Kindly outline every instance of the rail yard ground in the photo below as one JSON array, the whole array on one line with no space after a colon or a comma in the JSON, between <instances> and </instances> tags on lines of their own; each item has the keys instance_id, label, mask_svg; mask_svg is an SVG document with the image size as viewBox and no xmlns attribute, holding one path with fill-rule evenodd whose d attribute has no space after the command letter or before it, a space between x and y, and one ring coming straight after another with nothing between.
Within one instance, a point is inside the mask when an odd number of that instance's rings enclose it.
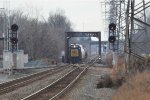
<instances>
[{"instance_id":1,"label":"rail yard ground","mask_svg":"<svg viewBox=\"0 0 150 100\"><path fill-rule=\"evenodd\" d=\"M110 74L111 73L111 69L109 68L102 68L102 66L98 66L96 67L90 67L86 74L82 77L80 79L74 86L71 90L64 95L59 98L59 100L111 100L111 99L116 92L116 89L114 88L99 88L98 90L97 85L99 81L100 77L106 74Z\"/></svg>"},{"instance_id":2,"label":"rail yard ground","mask_svg":"<svg viewBox=\"0 0 150 100\"><path fill-rule=\"evenodd\" d=\"M62 96L59 100L149 100L150 96L150 71L148 70L147 70L143 72L134 74L135 75L128 76L121 86L116 88L117 87L107 88L97 88L97 85L100 80L100 77L103 75L110 75L111 73L111 68L93 67L91 67L86 74L86 75L81 78L80 79L78 83L76 84L75 85L69 92Z\"/></svg>"},{"instance_id":3,"label":"rail yard ground","mask_svg":"<svg viewBox=\"0 0 150 100\"><path fill-rule=\"evenodd\" d=\"M22 87L11 92L1 95L0 96L0 100L20 100L20 99L25 97L31 94L32 93L33 93L46 86L51 83L55 80L59 78L61 76L68 72L70 69L71 68L66 68L68 69L62 70L62 71L58 73L54 73L52 76L45 78L44 79L37 82L33 82L32 84L29 84L24 87ZM42 68L41 70L43 70Z\"/></svg>"},{"instance_id":4,"label":"rail yard ground","mask_svg":"<svg viewBox=\"0 0 150 100\"><path fill-rule=\"evenodd\" d=\"M96 67L90 67L85 75L79 79L79 81L66 93L65 94L65 95L60 97L59 100L98 100L103 98L103 100L111 100L112 97L116 91L116 89L110 88L102 88L98 89L97 87L97 83L99 82L100 77L106 74L110 74L111 73L111 69L109 68L102 68L102 66L98 66ZM27 94L29 88L23 87L25 88L20 88L19 90L15 91L13 91L10 93L5 94L0 96L1 99L6 99L11 100L13 98L14 100L18 100L18 98L23 97L25 97L22 95ZM26 73L24 74L16 75L12 76L8 76L5 74L1 74L1 83L5 81L11 80L19 77L27 75ZM38 70L34 71L33 68L31 72L29 73L32 73L40 71L40 70ZM57 76L57 74L52 77L59 76L59 73ZM44 82L40 82L41 85ZM20 91L22 92L17 92ZM44 69L40 69L42 70Z\"/></svg>"},{"instance_id":5,"label":"rail yard ground","mask_svg":"<svg viewBox=\"0 0 150 100\"><path fill-rule=\"evenodd\" d=\"M18 71L16 71L16 72L14 75L10 75L9 76L8 71L1 71L0 74L0 83L6 82L14 79L23 77L29 75L39 72L50 69L48 68L36 68L38 69L34 68L32 69L26 69Z\"/></svg>"},{"instance_id":6,"label":"rail yard ground","mask_svg":"<svg viewBox=\"0 0 150 100\"><path fill-rule=\"evenodd\" d=\"M123 84L121 87L117 88L113 86L111 87L105 87L97 88L98 84L103 76L107 76L112 75L112 68L106 68L106 66L99 64L95 64L95 66L89 66L87 73L78 80L73 86L73 87L68 90L65 94L61 96L58 100L131 100L129 99L136 100L149 100L150 88L150 71L146 71L132 76L131 78L127 78L126 82L124 83ZM36 91L45 83L50 83L67 72L68 68L67 70L65 70L60 73L56 73L48 78L37 83L33 83L33 85L23 87L19 89L6 94L0 95L0 100L6 99L9 100L18 100L32 93L32 91ZM8 76L8 74L1 73L0 76L0 83L14 79L20 77L24 76L38 72L43 71L48 69L44 68L42 69L33 69L27 70L23 73L21 73L19 72L12 76Z\"/></svg>"}]
</instances>

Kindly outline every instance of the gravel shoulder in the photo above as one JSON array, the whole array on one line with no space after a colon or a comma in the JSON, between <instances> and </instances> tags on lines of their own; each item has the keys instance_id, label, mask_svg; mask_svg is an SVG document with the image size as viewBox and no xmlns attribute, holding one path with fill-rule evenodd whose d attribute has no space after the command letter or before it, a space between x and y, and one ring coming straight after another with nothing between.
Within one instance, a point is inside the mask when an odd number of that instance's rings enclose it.
<instances>
[{"instance_id":1,"label":"gravel shoulder","mask_svg":"<svg viewBox=\"0 0 150 100\"><path fill-rule=\"evenodd\" d=\"M59 98L59 100L111 100L112 97L116 91L116 89L110 88L105 88L97 89L96 87L96 83L97 85L99 78L100 80L101 75L108 74L110 74L111 70L108 68L92 67L90 68L89 68L88 72L82 77L80 79L74 86L73 88L64 95Z\"/></svg>"}]
</instances>

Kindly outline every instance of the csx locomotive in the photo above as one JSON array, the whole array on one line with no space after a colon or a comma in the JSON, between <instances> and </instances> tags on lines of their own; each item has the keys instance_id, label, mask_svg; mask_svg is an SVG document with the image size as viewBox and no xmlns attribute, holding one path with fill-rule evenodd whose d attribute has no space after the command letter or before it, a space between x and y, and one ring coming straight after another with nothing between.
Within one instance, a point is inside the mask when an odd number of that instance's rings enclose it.
<instances>
[{"instance_id":1,"label":"csx locomotive","mask_svg":"<svg viewBox=\"0 0 150 100\"><path fill-rule=\"evenodd\" d=\"M86 50L82 45L78 44L71 44L69 48L69 62L73 64L77 63L81 63L87 58L87 54Z\"/></svg>"}]
</instances>

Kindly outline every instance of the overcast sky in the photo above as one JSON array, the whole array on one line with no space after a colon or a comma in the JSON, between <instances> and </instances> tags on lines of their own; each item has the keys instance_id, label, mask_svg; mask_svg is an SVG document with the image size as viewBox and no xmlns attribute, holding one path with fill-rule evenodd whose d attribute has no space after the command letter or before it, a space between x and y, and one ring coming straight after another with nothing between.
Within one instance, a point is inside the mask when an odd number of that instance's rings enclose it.
<instances>
[{"instance_id":1,"label":"overcast sky","mask_svg":"<svg viewBox=\"0 0 150 100\"><path fill-rule=\"evenodd\" d=\"M30 13L33 15L38 15L47 19L49 12L54 12L58 9L62 9L65 13L65 14L68 18L73 23L73 27L75 31L100 31L103 29L102 24L103 26L101 11L101 5L100 1L102 0L0 0L1 5L0 6L5 8L6 7L12 10L13 9L19 9L25 11L25 13Z\"/></svg>"},{"instance_id":2,"label":"overcast sky","mask_svg":"<svg viewBox=\"0 0 150 100\"><path fill-rule=\"evenodd\" d=\"M101 31L102 33L102 41L104 38L104 31L103 33L104 28L103 15L101 14L102 10L101 1L104 1L102 0L0 0L0 7L2 8L6 8L6 7L11 10L15 9L19 9L23 11L25 12L23 13L29 13L33 16L37 15L41 17L42 18L43 16L46 20L50 12L56 12L57 9L62 9L65 13L65 14L68 18L73 23L73 27L75 31ZM142 0L135 0L136 2Z\"/></svg>"}]
</instances>

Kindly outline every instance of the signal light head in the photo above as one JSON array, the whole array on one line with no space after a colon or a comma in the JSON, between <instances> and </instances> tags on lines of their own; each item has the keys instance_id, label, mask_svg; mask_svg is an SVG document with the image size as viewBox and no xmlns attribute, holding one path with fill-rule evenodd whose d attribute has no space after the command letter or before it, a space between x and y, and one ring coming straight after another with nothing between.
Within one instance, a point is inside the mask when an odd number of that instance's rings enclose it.
<instances>
[{"instance_id":1,"label":"signal light head","mask_svg":"<svg viewBox=\"0 0 150 100\"><path fill-rule=\"evenodd\" d=\"M17 44L18 40L16 37L12 37L11 40L12 45L13 44Z\"/></svg>"},{"instance_id":2,"label":"signal light head","mask_svg":"<svg viewBox=\"0 0 150 100\"><path fill-rule=\"evenodd\" d=\"M116 30L116 24L112 23L110 24L109 25L109 30Z\"/></svg>"},{"instance_id":3,"label":"signal light head","mask_svg":"<svg viewBox=\"0 0 150 100\"><path fill-rule=\"evenodd\" d=\"M17 24L13 24L12 26L11 24L11 30L13 31L17 31L18 29L18 25Z\"/></svg>"},{"instance_id":4,"label":"signal light head","mask_svg":"<svg viewBox=\"0 0 150 100\"><path fill-rule=\"evenodd\" d=\"M109 36L109 39L108 39L110 43L114 43L116 41L116 37L114 36Z\"/></svg>"}]
</instances>

